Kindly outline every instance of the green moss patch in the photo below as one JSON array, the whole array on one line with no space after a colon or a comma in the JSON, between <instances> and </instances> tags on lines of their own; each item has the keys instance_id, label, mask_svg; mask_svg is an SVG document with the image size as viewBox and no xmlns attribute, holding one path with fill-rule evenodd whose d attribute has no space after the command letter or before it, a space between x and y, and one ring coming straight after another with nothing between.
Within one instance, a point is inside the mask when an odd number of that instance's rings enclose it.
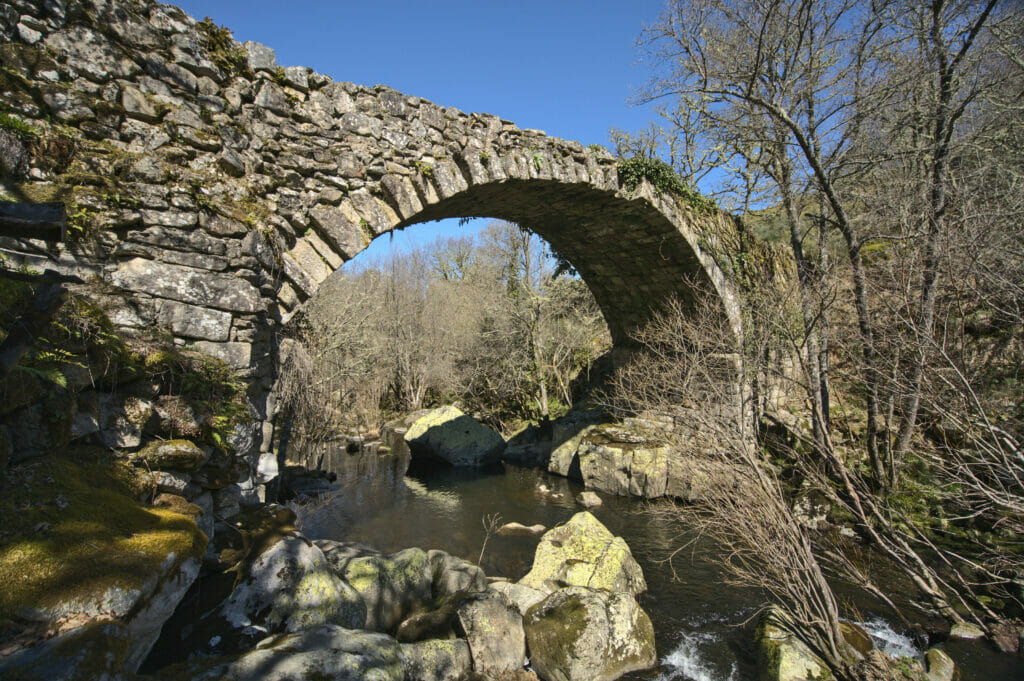
<instances>
[{"instance_id":1,"label":"green moss patch","mask_svg":"<svg viewBox=\"0 0 1024 681\"><path fill-rule=\"evenodd\" d=\"M137 500L152 492L148 478L99 449L85 448L64 454L46 456L4 472L0 485L0 513L4 519L0 542L0 620L16 620L27 610L52 608L67 602L87 603L114 587L128 589L137 588L154 576L171 552L180 559L202 556L207 541L192 518L169 509L148 507Z\"/></svg>"}]
</instances>

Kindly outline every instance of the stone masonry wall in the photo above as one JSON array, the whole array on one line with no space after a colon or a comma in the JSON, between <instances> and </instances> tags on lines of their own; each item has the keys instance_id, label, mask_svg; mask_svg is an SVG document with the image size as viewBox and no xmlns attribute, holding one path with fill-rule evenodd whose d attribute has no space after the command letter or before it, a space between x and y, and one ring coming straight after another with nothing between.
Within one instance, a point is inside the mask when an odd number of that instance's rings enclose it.
<instances>
[{"instance_id":1,"label":"stone masonry wall","mask_svg":"<svg viewBox=\"0 0 1024 681\"><path fill-rule=\"evenodd\" d=\"M427 220L459 216L488 216L516 221L536 231L573 262L601 305L616 345L628 344L631 332L670 294L693 298L695 287L717 295L735 333L740 334L739 312L731 287L704 249L733 223L724 216L700 217L685 205L643 183L633 194L620 188L614 159L606 150L523 130L496 116L458 111L389 89L338 82L302 66L279 67L272 49L256 43L237 44L220 27L193 19L177 8L145 0L13 0L0 6L0 107L36 133L0 126L4 199L66 202L70 217L70 240L66 244L0 239L0 253L10 263L80 275L111 300L114 322L124 327L163 326L181 343L215 355L249 376L254 416L265 421L272 417L277 328L342 264L383 233ZM269 446L269 425L248 434L250 447Z\"/></svg>"}]
</instances>

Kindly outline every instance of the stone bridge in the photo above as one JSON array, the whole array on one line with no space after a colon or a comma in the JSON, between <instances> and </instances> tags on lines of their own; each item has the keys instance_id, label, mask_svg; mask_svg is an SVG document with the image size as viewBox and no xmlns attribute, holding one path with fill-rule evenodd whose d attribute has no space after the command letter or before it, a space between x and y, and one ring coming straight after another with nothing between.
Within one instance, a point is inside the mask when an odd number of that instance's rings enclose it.
<instances>
[{"instance_id":1,"label":"stone bridge","mask_svg":"<svg viewBox=\"0 0 1024 681\"><path fill-rule=\"evenodd\" d=\"M198 22L175 7L148 1L84 0L73 2L13 0L0 9L2 106L40 131L36 144L26 145L24 168L6 168L5 198L66 201L76 239L70 245L9 240L0 243L7 261L92 277L106 295L120 300L110 306L115 322L127 327L164 326L182 343L217 355L251 377L253 409L263 421L271 417L276 328L334 271L380 235L424 221L455 217L487 216L518 222L539 234L574 265L596 297L616 345L628 344L631 334L668 296L714 295L736 335L740 333L738 307L729 283L705 249L732 222L726 215L700 216L679 199L643 183L630 192L620 185L615 160L605 149L549 137L489 114L466 113L383 87L336 82L305 67L278 67L273 50L257 43L238 44L210 22ZM72 153L61 153L60 139L74 139Z\"/></svg>"}]
</instances>

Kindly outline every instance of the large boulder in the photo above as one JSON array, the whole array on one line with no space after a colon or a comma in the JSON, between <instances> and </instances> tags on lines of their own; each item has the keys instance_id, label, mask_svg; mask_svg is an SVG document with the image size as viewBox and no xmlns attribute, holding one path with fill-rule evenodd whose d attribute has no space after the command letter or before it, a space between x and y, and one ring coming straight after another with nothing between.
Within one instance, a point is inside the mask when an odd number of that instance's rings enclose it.
<instances>
[{"instance_id":1,"label":"large boulder","mask_svg":"<svg viewBox=\"0 0 1024 681\"><path fill-rule=\"evenodd\" d=\"M944 651L938 648L933 648L926 651L925 655L926 669L925 675L928 681L952 681L957 677L955 663Z\"/></svg>"},{"instance_id":2,"label":"large boulder","mask_svg":"<svg viewBox=\"0 0 1024 681\"><path fill-rule=\"evenodd\" d=\"M460 626L469 645L474 670L487 675L496 676L506 672L521 668L526 657L526 644L522 616L499 592L485 592L465 599L458 608L457 614Z\"/></svg>"},{"instance_id":3,"label":"large boulder","mask_svg":"<svg viewBox=\"0 0 1024 681\"><path fill-rule=\"evenodd\" d=\"M0 657L0 678L53 681L59 679L72 680L98 678L102 673L135 672L152 649L163 627L199 573L200 561L195 556L180 560L173 552L166 557L159 571L138 588L112 587L103 594L101 600L90 602L67 602L61 606L63 617L71 622L77 619L87 624L65 629L60 634L37 645Z\"/></svg>"},{"instance_id":4,"label":"large boulder","mask_svg":"<svg viewBox=\"0 0 1024 681\"><path fill-rule=\"evenodd\" d=\"M536 550L532 568L519 582L524 585L548 593L564 586L582 586L616 592L624 592L634 596L646 592L647 587L642 570L631 554L629 547L623 539L615 536L589 512L583 511L573 516L566 524L556 527L544 534Z\"/></svg>"},{"instance_id":5,"label":"large boulder","mask_svg":"<svg viewBox=\"0 0 1024 681\"><path fill-rule=\"evenodd\" d=\"M330 563L319 548L303 537L289 536L283 538L257 557L249 567L247 575L233 591L221 608L226 619L237 627L260 623L275 631L293 632L324 624L335 624L350 628L361 628L366 620L366 607L360 595L334 573Z\"/></svg>"},{"instance_id":6,"label":"large boulder","mask_svg":"<svg viewBox=\"0 0 1024 681\"><path fill-rule=\"evenodd\" d=\"M483 425L453 406L445 406L422 414L410 425L404 436L413 456L446 463L455 466L481 466L497 462L506 446L504 438L497 432Z\"/></svg>"},{"instance_id":7,"label":"large boulder","mask_svg":"<svg viewBox=\"0 0 1024 681\"><path fill-rule=\"evenodd\" d=\"M620 423L596 423L584 421L571 421L564 424L556 423L553 449L548 466L549 472L581 481L586 488L620 496L631 496L651 499L667 496L689 501L701 498L707 486L736 478L728 465L710 461L694 453L684 454L666 444L663 427L657 423L641 419L627 419Z\"/></svg>"},{"instance_id":8,"label":"large boulder","mask_svg":"<svg viewBox=\"0 0 1024 681\"><path fill-rule=\"evenodd\" d=\"M470 562L439 550L429 550L427 556L430 568L432 595L435 601L461 592L472 593L484 591L487 587L487 577L481 568Z\"/></svg>"},{"instance_id":9,"label":"large boulder","mask_svg":"<svg viewBox=\"0 0 1024 681\"><path fill-rule=\"evenodd\" d=\"M546 681L613 681L628 672L653 668L657 661L652 623L631 595L573 586L560 589L529 609L523 621L533 669Z\"/></svg>"},{"instance_id":10,"label":"large boulder","mask_svg":"<svg viewBox=\"0 0 1024 681\"><path fill-rule=\"evenodd\" d=\"M379 633L349 630L333 624L322 624L291 635L270 637L259 643L254 650L228 661L190 663L180 667L173 667L163 673L170 678L187 678L193 681L292 681L298 679L329 679L333 681L403 681L404 675L399 645L394 639Z\"/></svg>"}]
</instances>

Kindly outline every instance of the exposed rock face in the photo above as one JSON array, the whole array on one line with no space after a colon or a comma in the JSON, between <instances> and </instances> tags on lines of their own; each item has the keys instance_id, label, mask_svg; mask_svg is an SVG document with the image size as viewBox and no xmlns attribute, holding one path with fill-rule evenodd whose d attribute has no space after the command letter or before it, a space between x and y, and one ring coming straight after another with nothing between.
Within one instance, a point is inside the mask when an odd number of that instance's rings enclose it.
<instances>
[{"instance_id":1,"label":"exposed rock face","mask_svg":"<svg viewBox=\"0 0 1024 681\"><path fill-rule=\"evenodd\" d=\"M170 553L161 569L137 589L113 587L96 600L65 603L45 615L53 619L67 616L117 618L113 621L72 628L59 636L0 658L0 677L27 679L86 679L105 670L112 674L124 671L135 672L155 643L163 626L199 573L200 561L193 557L180 561L176 555Z\"/></svg>"},{"instance_id":2,"label":"exposed rock face","mask_svg":"<svg viewBox=\"0 0 1024 681\"><path fill-rule=\"evenodd\" d=\"M479 423L453 406L446 406L420 414L410 425L404 437L414 457L433 459L455 466L480 466L498 462L506 442L499 433Z\"/></svg>"},{"instance_id":3,"label":"exposed rock face","mask_svg":"<svg viewBox=\"0 0 1024 681\"><path fill-rule=\"evenodd\" d=\"M345 629L337 625L323 624L286 636L276 636L263 640L254 650L231 661L211 665L199 663L184 666L185 677L195 681L293 681L297 679L329 679L336 681L403 681L404 675L399 645L395 640L382 634Z\"/></svg>"},{"instance_id":4,"label":"exposed rock face","mask_svg":"<svg viewBox=\"0 0 1024 681\"><path fill-rule=\"evenodd\" d=\"M519 581L523 585L549 593L561 587L572 585L627 593L634 596L645 592L647 587L642 571L624 540L611 534L591 513L585 511L576 514L568 522L545 533L536 550L531 571Z\"/></svg>"},{"instance_id":5,"label":"exposed rock face","mask_svg":"<svg viewBox=\"0 0 1024 681\"><path fill-rule=\"evenodd\" d=\"M525 618L525 629L533 667L544 681L611 681L629 672L651 668L657 663L653 627L649 619L630 594L614 593L581 587L566 587L555 592L529 610Z\"/></svg>"},{"instance_id":6,"label":"exposed rock face","mask_svg":"<svg viewBox=\"0 0 1024 681\"><path fill-rule=\"evenodd\" d=\"M58 137L54 123L76 138L75 149L63 159L34 153L17 139L4 139L9 172L26 179L15 188L33 201L64 200L94 238L56 247L53 264L30 245L7 239L3 248L12 265L54 266L63 273L98 277L124 290L129 301L114 321L124 326L166 325L178 340L199 347L249 374L262 420L273 367L273 327L315 293L323 280L380 234L430 219L488 213L531 226L576 264L597 298L616 343L625 343L662 300L695 282L720 295L722 313L739 330L738 306L722 273L701 247L723 244L736 228L726 215L700 215L645 183L629 190L620 185L614 157L604 149L552 138L537 130L523 130L495 115L468 114L386 88L339 83L301 66L278 70L273 49L253 42L240 45L174 7L147 0L40 2L12 0L0 17L6 76L0 87L8 111L39 129L43 141Z\"/></svg>"},{"instance_id":7,"label":"exposed rock face","mask_svg":"<svg viewBox=\"0 0 1024 681\"><path fill-rule=\"evenodd\" d=\"M294 632L321 624L336 624L350 628L361 628L366 618L366 606L360 595L334 573L329 562L320 549L302 537L285 537L273 545L253 562L244 581L237 586L221 609L227 620L237 627L263 622L272 630Z\"/></svg>"}]
</instances>

